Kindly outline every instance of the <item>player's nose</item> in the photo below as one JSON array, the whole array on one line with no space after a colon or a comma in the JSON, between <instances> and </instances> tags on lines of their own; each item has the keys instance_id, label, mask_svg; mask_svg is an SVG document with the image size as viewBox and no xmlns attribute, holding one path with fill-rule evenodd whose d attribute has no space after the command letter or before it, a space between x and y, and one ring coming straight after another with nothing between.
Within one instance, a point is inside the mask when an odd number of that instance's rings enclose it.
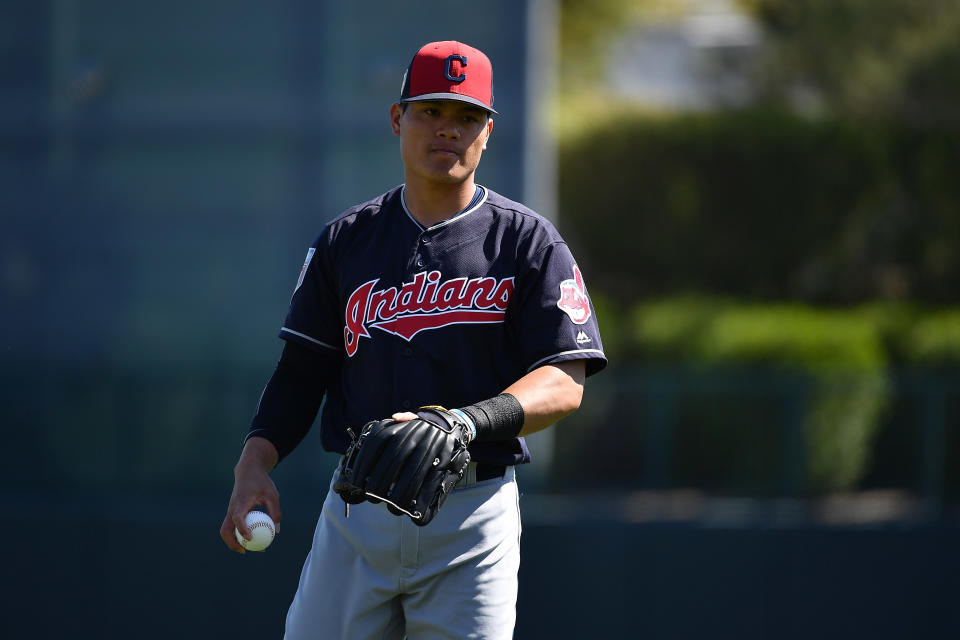
<instances>
[{"instance_id":1,"label":"player's nose","mask_svg":"<svg viewBox=\"0 0 960 640\"><path fill-rule=\"evenodd\" d=\"M461 135L459 127L452 122L445 122L437 129L437 136L446 139L458 139Z\"/></svg>"}]
</instances>

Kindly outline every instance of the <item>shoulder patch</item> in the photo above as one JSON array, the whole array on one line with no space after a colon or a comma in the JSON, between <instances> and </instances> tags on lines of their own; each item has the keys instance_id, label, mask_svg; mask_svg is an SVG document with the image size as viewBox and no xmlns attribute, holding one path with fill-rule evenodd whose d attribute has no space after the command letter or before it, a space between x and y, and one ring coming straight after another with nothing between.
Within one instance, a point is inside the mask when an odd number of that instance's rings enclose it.
<instances>
[{"instance_id":1,"label":"shoulder patch","mask_svg":"<svg viewBox=\"0 0 960 640\"><path fill-rule=\"evenodd\" d=\"M308 268L315 252L315 248L310 248L308 251L301 271L299 277L292 295L299 289L303 282Z\"/></svg>"},{"instance_id":2,"label":"shoulder patch","mask_svg":"<svg viewBox=\"0 0 960 640\"><path fill-rule=\"evenodd\" d=\"M591 315L589 300L587 296L582 275L578 267L574 264L573 269L574 278L564 280L559 284L560 296L556 306L568 315L574 324L580 325L584 324L590 319Z\"/></svg>"}]
</instances>

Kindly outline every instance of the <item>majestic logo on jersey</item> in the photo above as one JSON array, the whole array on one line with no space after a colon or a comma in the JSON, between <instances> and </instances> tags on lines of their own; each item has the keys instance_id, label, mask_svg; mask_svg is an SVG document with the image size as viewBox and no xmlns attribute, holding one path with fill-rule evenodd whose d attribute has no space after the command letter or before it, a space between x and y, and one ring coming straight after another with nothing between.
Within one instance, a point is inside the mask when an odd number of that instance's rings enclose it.
<instances>
[{"instance_id":1,"label":"majestic logo on jersey","mask_svg":"<svg viewBox=\"0 0 960 640\"><path fill-rule=\"evenodd\" d=\"M361 337L371 338L368 328L372 327L401 337L409 341L419 332L457 324L479 324L502 323L514 286L514 277L498 280L491 277L469 279L462 277L441 282L442 272L435 271L416 273L412 282L405 283L398 289L394 287L373 291L378 279L371 280L358 287L349 296L345 311L344 344L348 356L352 357L357 351Z\"/></svg>"},{"instance_id":2,"label":"majestic logo on jersey","mask_svg":"<svg viewBox=\"0 0 960 640\"><path fill-rule=\"evenodd\" d=\"M591 316L590 306L581 272L575 264L573 270L574 278L565 280L560 283L560 297L556 305L568 315L575 324L580 325L585 324Z\"/></svg>"}]
</instances>

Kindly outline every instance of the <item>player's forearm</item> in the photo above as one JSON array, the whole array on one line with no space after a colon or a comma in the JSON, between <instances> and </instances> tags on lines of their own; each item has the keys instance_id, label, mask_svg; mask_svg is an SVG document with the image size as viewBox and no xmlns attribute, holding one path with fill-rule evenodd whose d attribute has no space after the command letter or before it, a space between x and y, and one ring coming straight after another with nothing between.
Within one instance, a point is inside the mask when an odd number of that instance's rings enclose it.
<instances>
[{"instance_id":1,"label":"player's forearm","mask_svg":"<svg viewBox=\"0 0 960 640\"><path fill-rule=\"evenodd\" d=\"M278 456L275 465L292 451L305 437L316 418L325 390L339 370L339 360L333 356L326 357L299 345L287 342L275 370L263 392L246 438L248 442L255 437L269 440Z\"/></svg>"},{"instance_id":2,"label":"player's forearm","mask_svg":"<svg viewBox=\"0 0 960 640\"><path fill-rule=\"evenodd\" d=\"M504 392L512 395L518 400L524 411L524 422L519 435L527 435L548 427L579 408L582 399L585 370L584 362L579 360L547 365L537 368L510 385Z\"/></svg>"},{"instance_id":3,"label":"player's forearm","mask_svg":"<svg viewBox=\"0 0 960 640\"><path fill-rule=\"evenodd\" d=\"M234 470L235 475L248 468L259 469L265 471L269 471L275 467L279 460L279 455L274 445L268 439L261 437L254 436L247 439Z\"/></svg>"},{"instance_id":4,"label":"player's forearm","mask_svg":"<svg viewBox=\"0 0 960 640\"><path fill-rule=\"evenodd\" d=\"M477 441L499 441L530 434L548 427L579 408L582 397L585 374L585 361L579 360L542 366L519 379L498 396L467 406L451 410L469 422L468 427ZM402 421L416 419L418 415L410 412L399 412L392 415L394 420Z\"/></svg>"}]
</instances>

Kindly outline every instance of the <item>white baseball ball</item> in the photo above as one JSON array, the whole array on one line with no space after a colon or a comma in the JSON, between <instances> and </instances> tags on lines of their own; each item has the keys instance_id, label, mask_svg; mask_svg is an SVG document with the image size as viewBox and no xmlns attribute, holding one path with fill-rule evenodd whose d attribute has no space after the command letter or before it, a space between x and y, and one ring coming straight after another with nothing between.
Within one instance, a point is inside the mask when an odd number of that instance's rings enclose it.
<instances>
[{"instance_id":1,"label":"white baseball ball","mask_svg":"<svg viewBox=\"0 0 960 640\"><path fill-rule=\"evenodd\" d=\"M245 518L246 525L251 532L252 538L249 540L244 539L237 528L235 528L235 535L237 540L246 550L253 551L263 551L271 544L275 536L276 531L275 524L271 517L265 512L255 510L248 513Z\"/></svg>"}]
</instances>

